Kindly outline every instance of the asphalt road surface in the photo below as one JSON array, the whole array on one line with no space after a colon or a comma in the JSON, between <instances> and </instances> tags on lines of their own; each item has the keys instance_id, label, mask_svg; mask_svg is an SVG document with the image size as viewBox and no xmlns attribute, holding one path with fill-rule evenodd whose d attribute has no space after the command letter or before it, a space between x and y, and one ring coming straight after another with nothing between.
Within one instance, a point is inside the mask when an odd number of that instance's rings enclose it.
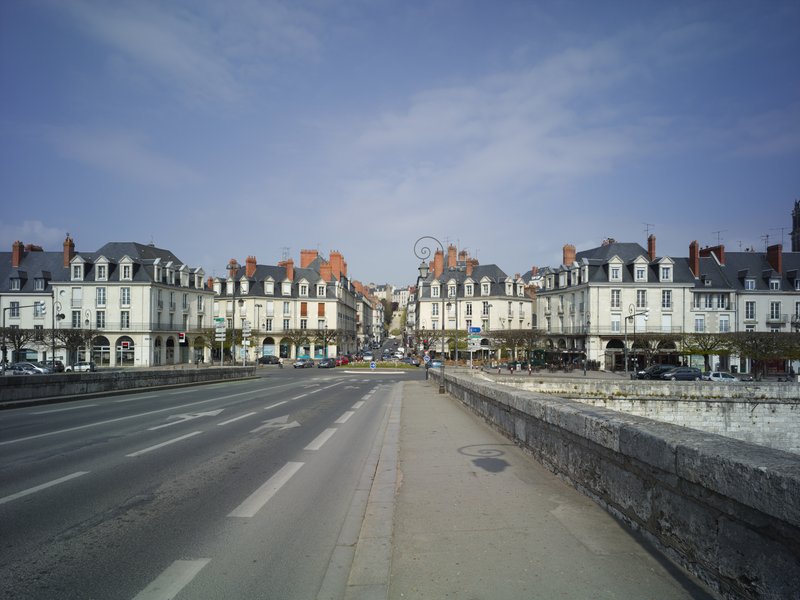
<instances>
[{"instance_id":1,"label":"asphalt road surface","mask_svg":"<svg viewBox=\"0 0 800 600\"><path fill-rule=\"evenodd\" d=\"M373 447L384 433L390 404L402 381L423 377L422 369L393 374L379 372L265 367L254 380L118 395L0 412L0 597L49 599L280 598L316 598L331 568L332 552L344 528L358 526L352 523L359 481L375 469Z\"/></svg>"}]
</instances>

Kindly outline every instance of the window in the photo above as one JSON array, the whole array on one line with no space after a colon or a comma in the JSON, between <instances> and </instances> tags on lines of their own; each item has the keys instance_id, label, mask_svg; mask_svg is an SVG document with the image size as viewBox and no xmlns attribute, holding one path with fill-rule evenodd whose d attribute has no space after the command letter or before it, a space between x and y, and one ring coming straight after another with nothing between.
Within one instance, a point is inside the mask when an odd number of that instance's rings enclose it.
<instances>
[{"instance_id":1,"label":"window","mask_svg":"<svg viewBox=\"0 0 800 600\"><path fill-rule=\"evenodd\" d=\"M720 315L719 326L719 333L726 333L730 332L730 317L727 315Z\"/></svg>"},{"instance_id":2,"label":"window","mask_svg":"<svg viewBox=\"0 0 800 600\"><path fill-rule=\"evenodd\" d=\"M717 295L717 308L720 309L724 309L722 310L728 309L728 302L727 295L725 294L721 293Z\"/></svg>"},{"instance_id":3,"label":"window","mask_svg":"<svg viewBox=\"0 0 800 600\"><path fill-rule=\"evenodd\" d=\"M491 295L490 294L490 284L488 283L483 283L481 289L482 289L481 294L485 296Z\"/></svg>"},{"instance_id":4,"label":"window","mask_svg":"<svg viewBox=\"0 0 800 600\"><path fill-rule=\"evenodd\" d=\"M81 328L81 314L79 310L73 310L71 314L71 324L72 328Z\"/></svg>"},{"instance_id":5,"label":"window","mask_svg":"<svg viewBox=\"0 0 800 600\"><path fill-rule=\"evenodd\" d=\"M21 288L21 282L20 278L12 278L10 281L10 287L12 291L19 291Z\"/></svg>"},{"instance_id":6,"label":"window","mask_svg":"<svg viewBox=\"0 0 800 600\"><path fill-rule=\"evenodd\" d=\"M131 302L131 291L130 287L120 287L120 304L123 306L130 306Z\"/></svg>"},{"instance_id":7,"label":"window","mask_svg":"<svg viewBox=\"0 0 800 600\"><path fill-rule=\"evenodd\" d=\"M474 290L473 284L469 283L465 285L465 295L470 297L473 296ZM800 282L800 278L796 281Z\"/></svg>"},{"instance_id":8,"label":"window","mask_svg":"<svg viewBox=\"0 0 800 600\"><path fill-rule=\"evenodd\" d=\"M438 286L432 286L431 289L431 297L436 298L440 297L440 287Z\"/></svg>"},{"instance_id":9,"label":"window","mask_svg":"<svg viewBox=\"0 0 800 600\"><path fill-rule=\"evenodd\" d=\"M438 316L439 314L439 305L438 303L434 303L433 305L432 303L432 316Z\"/></svg>"},{"instance_id":10,"label":"window","mask_svg":"<svg viewBox=\"0 0 800 600\"><path fill-rule=\"evenodd\" d=\"M283 319L283 329L284 331L289 330L290 326L290 320L288 319Z\"/></svg>"},{"instance_id":11,"label":"window","mask_svg":"<svg viewBox=\"0 0 800 600\"><path fill-rule=\"evenodd\" d=\"M611 331L615 333L619 333L621 325L621 315L611 315Z\"/></svg>"},{"instance_id":12,"label":"window","mask_svg":"<svg viewBox=\"0 0 800 600\"><path fill-rule=\"evenodd\" d=\"M795 305L795 317L800 317L800 302L796 302Z\"/></svg>"},{"instance_id":13,"label":"window","mask_svg":"<svg viewBox=\"0 0 800 600\"><path fill-rule=\"evenodd\" d=\"M199 295L197 298L197 307L196 307L198 312L202 312L204 309L204 297Z\"/></svg>"},{"instance_id":14,"label":"window","mask_svg":"<svg viewBox=\"0 0 800 600\"><path fill-rule=\"evenodd\" d=\"M769 286L770 290L780 290L780 280L772 279L771 279L769 283Z\"/></svg>"},{"instance_id":15,"label":"window","mask_svg":"<svg viewBox=\"0 0 800 600\"><path fill-rule=\"evenodd\" d=\"M489 303L485 301L482 304L482 314L485 315L489 315Z\"/></svg>"},{"instance_id":16,"label":"window","mask_svg":"<svg viewBox=\"0 0 800 600\"><path fill-rule=\"evenodd\" d=\"M637 266L635 270L635 275L636 281L645 281L646 279L645 275L646 271L646 269L645 268L641 266Z\"/></svg>"},{"instance_id":17,"label":"window","mask_svg":"<svg viewBox=\"0 0 800 600\"><path fill-rule=\"evenodd\" d=\"M290 314L290 303L291 302L285 301L283 303L283 314L286 315Z\"/></svg>"},{"instance_id":18,"label":"window","mask_svg":"<svg viewBox=\"0 0 800 600\"><path fill-rule=\"evenodd\" d=\"M106 265L98 265L97 268L97 280L106 280L107 278L107 269Z\"/></svg>"},{"instance_id":19,"label":"window","mask_svg":"<svg viewBox=\"0 0 800 600\"><path fill-rule=\"evenodd\" d=\"M744 289L747 290L756 290L755 279L745 279L744 284Z\"/></svg>"},{"instance_id":20,"label":"window","mask_svg":"<svg viewBox=\"0 0 800 600\"><path fill-rule=\"evenodd\" d=\"M282 285L282 294L283 296L287 296L291 295L291 282L284 282Z\"/></svg>"},{"instance_id":21,"label":"window","mask_svg":"<svg viewBox=\"0 0 800 600\"><path fill-rule=\"evenodd\" d=\"M82 279L82 266L80 265L73 265L72 270L72 279L74 280L78 280Z\"/></svg>"},{"instance_id":22,"label":"window","mask_svg":"<svg viewBox=\"0 0 800 600\"><path fill-rule=\"evenodd\" d=\"M664 281L671 281L671 267L667 266L662 266L661 269L661 280Z\"/></svg>"},{"instance_id":23,"label":"window","mask_svg":"<svg viewBox=\"0 0 800 600\"><path fill-rule=\"evenodd\" d=\"M122 329L130 329L130 311L121 311L120 316L120 325Z\"/></svg>"},{"instance_id":24,"label":"window","mask_svg":"<svg viewBox=\"0 0 800 600\"><path fill-rule=\"evenodd\" d=\"M326 286L321 284L317 286L317 296L320 297L325 297L326 293Z\"/></svg>"},{"instance_id":25,"label":"window","mask_svg":"<svg viewBox=\"0 0 800 600\"><path fill-rule=\"evenodd\" d=\"M705 330L705 320L704 315L695 315L695 326L694 331L698 333L703 333Z\"/></svg>"},{"instance_id":26,"label":"window","mask_svg":"<svg viewBox=\"0 0 800 600\"><path fill-rule=\"evenodd\" d=\"M770 303L770 319L775 320L780 319L781 313L781 301L774 301Z\"/></svg>"},{"instance_id":27,"label":"window","mask_svg":"<svg viewBox=\"0 0 800 600\"><path fill-rule=\"evenodd\" d=\"M610 277L612 281L620 281L621 279L621 267L617 266L612 266L610 270Z\"/></svg>"},{"instance_id":28,"label":"window","mask_svg":"<svg viewBox=\"0 0 800 600\"><path fill-rule=\"evenodd\" d=\"M308 285L306 284L300 284L299 289L299 295L305 297L309 296L308 295Z\"/></svg>"},{"instance_id":29,"label":"window","mask_svg":"<svg viewBox=\"0 0 800 600\"><path fill-rule=\"evenodd\" d=\"M34 281L34 290L37 291L43 291L45 288L45 280L42 278L36 278Z\"/></svg>"},{"instance_id":30,"label":"window","mask_svg":"<svg viewBox=\"0 0 800 600\"><path fill-rule=\"evenodd\" d=\"M746 301L745 304L745 320L755 320L756 306L756 301Z\"/></svg>"},{"instance_id":31,"label":"window","mask_svg":"<svg viewBox=\"0 0 800 600\"><path fill-rule=\"evenodd\" d=\"M662 290L662 298L661 305L662 309L672 309L672 290Z\"/></svg>"},{"instance_id":32,"label":"window","mask_svg":"<svg viewBox=\"0 0 800 600\"><path fill-rule=\"evenodd\" d=\"M125 280L130 280L131 278L131 266L129 265L123 265L122 270L122 279Z\"/></svg>"},{"instance_id":33,"label":"window","mask_svg":"<svg viewBox=\"0 0 800 600\"><path fill-rule=\"evenodd\" d=\"M451 283L448 287L448 297L453 298L456 296L456 285Z\"/></svg>"},{"instance_id":34,"label":"window","mask_svg":"<svg viewBox=\"0 0 800 600\"><path fill-rule=\"evenodd\" d=\"M465 305L466 316L468 316L468 317L473 315L472 308L472 303L468 301Z\"/></svg>"},{"instance_id":35,"label":"window","mask_svg":"<svg viewBox=\"0 0 800 600\"><path fill-rule=\"evenodd\" d=\"M41 318L45 316L46 312L45 305L43 301L34 302L33 309L33 316L36 318Z\"/></svg>"},{"instance_id":36,"label":"window","mask_svg":"<svg viewBox=\"0 0 800 600\"><path fill-rule=\"evenodd\" d=\"M10 304L10 317L15 318L19 318L20 314L20 303L17 301L12 301Z\"/></svg>"},{"instance_id":37,"label":"window","mask_svg":"<svg viewBox=\"0 0 800 600\"><path fill-rule=\"evenodd\" d=\"M96 306L106 306L106 288L102 287L98 287L96 290Z\"/></svg>"},{"instance_id":38,"label":"window","mask_svg":"<svg viewBox=\"0 0 800 600\"><path fill-rule=\"evenodd\" d=\"M266 331L272 331L273 329L273 319L271 318L267 318L266 321Z\"/></svg>"},{"instance_id":39,"label":"window","mask_svg":"<svg viewBox=\"0 0 800 600\"><path fill-rule=\"evenodd\" d=\"M267 281L265 284L265 293L268 295L274 295L274 282L272 281Z\"/></svg>"},{"instance_id":40,"label":"window","mask_svg":"<svg viewBox=\"0 0 800 600\"><path fill-rule=\"evenodd\" d=\"M99 310L96 313L96 328L101 329L105 328L106 324L105 311Z\"/></svg>"},{"instance_id":41,"label":"window","mask_svg":"<svg viewBox=\"0 0 800 600\"><path fill-rule=\"evenodd\" d=\"M470 319L466 319L466 329L469 330L472 326L472 320Z\"/></svg>"},{"instance_id":42,"label":"window","mask_svg":"<svg viewBox=\"0 0 800 600\"><path fill-rule=\"evenodd\" d=\"M636 290L636 304L637 308L647 308L647 290Z\"/></svg>"},{"instance_id":43,"label":"window","mask_svg":"<svg viewBox=\"0 0 800 600\"><path fill-rule=\"evenodd\" d=\"M510 319L513 315L513 303L509 301L507 304L507 314Z\"/></svg>"},{"instance_id":44,"label":"window","mask_svg":"<svg viewBox=\"0 0 800 600\"><path fill-rule=\"evenodd\" d=\"M300 305L300 316L304 317L308 316L308 303L306 302L301 302Z\"/></svg>"},{"instance_id":45,"label":"window","mask_svg":"<svg viewBox=\"0 0 800 600\"><path fill-rule=\"evenodd\" d=\"M711 309L713 306L713 295L711 294L704 294L704 307L707 309Z\"/></svg>"},{"instance_id":46,"label":"window","mask_svg":"<svg viewBox=\"0 0 800 600\"><path fill-rule=\"evenodd\" d=\"M621 289L611 289L611 308L620 308L621 304ZM549 298L548 303L549 305Z\"/></svg>"},{"instance_id":47,"label":"window","mask_svg":"<svg viewBox=\"0 0 800 600\"><path fill-rule=\"evenodd\" d=\"M304 318L302 319L300 319L300 329L307 329L307 327L308 319Z\"/></svg>"}]
</instances>

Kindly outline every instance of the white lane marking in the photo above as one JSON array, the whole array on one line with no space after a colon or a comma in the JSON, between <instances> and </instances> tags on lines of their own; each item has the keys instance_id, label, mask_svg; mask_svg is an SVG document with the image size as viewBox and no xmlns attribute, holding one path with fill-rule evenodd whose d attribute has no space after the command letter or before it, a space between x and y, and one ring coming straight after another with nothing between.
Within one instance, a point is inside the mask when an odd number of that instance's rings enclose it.
<instances>
[{"instance_id":1,"label":"white lane marking","mask_svg":"<svg viewBox=\"0 0 800 600\"><path fill-rule=\"evenodd\" d=\"M149 399L157 397L156 393L151 395L137 396L116 400L112 402L117 403L122 403L134 401L144 399Z\"/></svg>"},{"instance_id":2,"label":"white lane marking","mask_svg":"<svg viewBox=\"0 0 800 600\"><path fill-rule=\"evenodd\" d=\"M356 410L362 407L365 403L364 401L358 401L351 407L355 410Z\"/></svg>"},{"instance_id":3,"label":"white lane marking","mask_svg":"<svg viewBox=\"0 0 800 600\"><path fill-rule=\"evenodd\" d=\"M36 439L53 435L75 431L97 426L131 419L169 411L173 411L182 408L215 401L223 400L237 396L258 393L259 389L250 391L198 401L172 407L154 410L127 416L115 418L87 424L65 429L0 442L0 446Z\"/></svg>"},{"instance_id":4,"label":"white lane marking","mask_svg":"<svg viewBox=\"0 0 800 600\"><path fill-rule=\"evenodd\" d=\"M239 420L257 414L256 412L251 412L244 414L234 418L221 422L216 425L221 426L222 426Z\"/></svg>"},{"instance_id":5,"label":"white lane marking","mask_svg":"<svg viewBox=\"0 0 800 600\"><path fill-rule=\"evenodd\" d=\"M325 430L313 441L303 449L307 450L319 450L322 446L332 435L336 433L337 429L333 428Z\"/></svg>"},{"instance_id":6,"label":"white lane marking","mask_svg":"<svg viewBox=\"0 0 800 600\"><path fill-rule=\"evenodd\" d=\"M349 418L353 416L354 412L352 411L346 411L340 418L335 421L336 424L342 424L346 423Z\"/></svg>"},{"instance_id":7,"label":"white lane marking","mask_svg":"<svg viewBox=\"0 0 800 600\"><path fill-rule=\"evenodd\" d=\"M269 410L276 407L287 403L289 401L282 401L271 405L264 408L264 410Z\"/></svg>"},{"instance_id":8,"label":"white lane marking","mask_svg":"<svg viewBox=\"0 0 800 600\"><path fill-rule=\"evenodd\" d=\"M33 412L29 414L38 415L55 413L85 408L97 406L96 404L86 404L88 405L74 406L68 407L43 411Z\"/></svg>"},{"instance_id":9,"label":"white lane marking","mask_svg":"<svg viewBox=\"0 0 800 600\"><path fill-rule=\"evenodd\" d=\"M169 392L168 396L169 395L176 395L194 392L196 390L190 389L186 390L180 390Z\"/></svg>"},{"instance_id":10,"label":"white lane marking","mask_svg":"<svg viewBox=\"0 0 800 600\"><path fill-rule=\"evenodd\" d=\"M144 449L130 454L127 454L126 457L135 457L149 452L160 448L183 440L196 435L202 433L202 431L196 431L167 441Z\"/></svg>"},{"instance_id":11,"label":"white lane marking","mask_svg":"<svg viewBox=\"0 0 800 600\"><path fill-rule=\"evenodd\" d=\"M268 429L277 428L282 430L301 426L299 422L295 421L288 423L289 415L283 415L283 416L263 421L264 424L254 429L249 433L256 433Z\"/></svg>"},{"instance_id":12,"label":"white lane marking","mask_svg":"<svg viewBox=\"0 0 800 600\"><path fill-rule=\"evenodd\" d=\"M59 484L76 478L89 473L81 471L47 482L2 498L0 498L0 505L40 491Z\"/></svg>"},{"instance_id":13,"label":"white lane marking","mask_svg":"<svg viewBox=\"0 0 800 600\"><path fill-rule=\"evenodd\" d=\"M209 564L210 558L191 560L178 560L174 562L133 599L136 600L170 600L177 596L184 587L189 584L202 568Z\"/></svg>"},{"instance_id":14,"label":"white lane marking","mask_svg":"<svg viewBox=\"0 0 800 600\"><path fill-rule=\"evenodd\" d=\"M301 395L291 398L291 400L296 400L304 397L308 395L309 394L301 394Z\"/></svg>"},{"instance_id":15,"label":"white lane marking","mask_svg":"<svg viewBox=\"0 0 800 600\"><path fill-rule=\"evenodd\" d=\"M175 418L177 420L149 428L148 431L152 431L187 422L187 421L206 416L218 416L224 409L217 409L219 410L196 413L173 415L167 418Z\"/></svg>"},{"instance_id":16,"label":"white lane marking","mask_svg":"<svg viewBox=\"0 0 800 600\"><path fill-rule=\"evenodd\" d=\"M301 462L289 462L263 484L232 512L227 515L230 517L239 517L248 518L254 516L272 497L282 486L286 484L293 475L305 464Z\"/></svg>"}]
</instances>

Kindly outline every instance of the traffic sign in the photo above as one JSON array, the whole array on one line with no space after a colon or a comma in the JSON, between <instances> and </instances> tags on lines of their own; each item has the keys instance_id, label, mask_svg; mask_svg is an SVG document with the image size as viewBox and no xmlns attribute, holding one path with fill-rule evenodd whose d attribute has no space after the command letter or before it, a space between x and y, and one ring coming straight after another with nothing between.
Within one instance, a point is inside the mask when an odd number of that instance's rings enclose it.
<instances>
[{"instance_id":1,"label":"traffic sign","mask_svg":"<svg viewBox=\"0 0 800 600\"><path fill-rule=\"evenodd\" d=\"M430 356L426 354L423 359L425 363L427 363L431 360Z\"/></svg>"},{"instance_id":2,"label":"traffic sign","mask_svg":"<svg viewBox=\"0 0 800 600\"><path fill-rule=\"evenodd\" d=\"M370 364L370 369L376 369L376 364L373 360Z\"/></svg>"},{"instance_id":3,"label":"traffic sign","mask_svg":"<svg viewBox=\"0 0 800 600\"><path fill-rule=\"evenodd\" d=\"M481 337L480 335L470 334L468 336L469 339L480 339Z\"/></svg>"},{"instance_id":4,"label":"traffic sign","mask_svg":"<svg viewBox=\"0 0 800 600\"><path fill-rule=\"evenodd\" d=\"M481 332L481 328L479 327L469 327L469 333L479 333Z\"/></svg>"}]
</instances>

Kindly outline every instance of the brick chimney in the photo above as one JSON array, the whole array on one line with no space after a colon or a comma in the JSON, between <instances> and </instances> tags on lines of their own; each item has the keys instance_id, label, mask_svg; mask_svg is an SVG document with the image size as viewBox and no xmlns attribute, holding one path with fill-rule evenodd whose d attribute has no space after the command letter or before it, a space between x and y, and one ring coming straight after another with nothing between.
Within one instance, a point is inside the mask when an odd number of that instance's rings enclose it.
<instances>
[{"instance_id":1,"label":"brick chimney","mask_svg":"<svg viewBox=\"0 0 800 600\"><path fill-rule=\"evenodd\" d=\"M72 259L75 255L75 246L73 241L68 234L63 244L63 266L68 267Z\"/></svg>"},{"instance_id":2,"label":"brick chimney","mask_svg":"<svg viewBox=\"0 0 800 600\"><path fill-rule=\"evenodd\" d=\"M473 268L473 261L468 259L466 262L466 268L465 272L467 277L471 277L472 276Z\"/></svg>"},{"instance_id":3,"label":"brick chimney","mask_svg":"<svg viewBox=\"0 0 800 600\"><path fill-rule=\"evenodd\" d=\"M689 248L689 267L695 278L699 277L699 244L697 240L691 242Z\"/></svg>"},{"instance_id":4,"label":"brick chimney","mask_svg":"<svg viewBox=\"0 0 800 600\"><path fill-rule=\"evenodd\" d=\"M330 251L330 263L332 271L332 275L338 279L343 273L346 274L345 269L343 258L342 254L337 251Z\"/></svg>"},{"instance_id":5,"label":"brick chimney","mask_svg":"<svg viewBox=\"0 0 800 600\"><path fill-rule=\"evenodd\" d=\"M656 237L654 234L650 234L647 239L648 245L648 255L651 262L656 260Z\"/></svg>"},{"instance_id":6,"label":"brick chimney","mask_svg":"<svg viewBox=\"0 0 800 600\"><path fill-rule=\"evenodd\" d=\"M706 248L700 250L700 257L709 257L713 253L721 265L725 265L725 252L724 245L720 245Z\"/></svg>"},{"instance_id":7,"label":"brick chimney","mask_svg":"<svg viewBox=\"0 0 800 600\"><path fill-rule=\"evenodd\" d=\"M17 240L12 245L12 268L16 268L19 267L24 253L24 245L21 241Z\"/></svg>"},{"instance_id":8,"label":"brick chimney","mask_svg":"<svg viewBox=\"0 0 800 600\"><path fill-rule=\"evenodd\" d=\"M537 266L533 266L531 269L531 273L532 277L533 277L537 276L538 272L538 268Z\"/></svg>"},{"instance_id":9,"label":"brick chimney","mask_svg":"<svg viewBox=\"0 0 800 600\"><path fill-rule=\"evenodd\" d=\"M211 276L209 276L206 282L206 289L214 290L214 278Z\"/></svg>"},{"instance_id":10,"label":"brick chimney","mask_svg":"<svg viewBox=\"0 0 800 600\"><path fill-rule=\"evenodd\" d=\"M778 244L767 247L767 259L771 267L779 274L783 274L782 267L782 244Z\"/></svg>"},{"instance_id":11,"label":"brick chimney","mask_svg":"<svg viewBox=\"0 0 800 600\"><path fill-rule=\"evenodd\" d=\"M246 260L246 265L245 274L247 278L251 278L255 276L257 264L256 256L248 256Z\"/></svg>"},{"instance_id":12,"label":"brick chimney","mask_svg":"<svg viewBox=\"0 0 800 600\"><path fill-rule=\"evenodd\" d=\"M316 250L301 249L300 254L300 261L301 259L300 268L306 268L316 259L318 255L318 251Z\"/></svg>"},{"instance_id":13,"label":"brick chimney","mask_svg":"<svg viewBox=\"0 0 800 600\"><path fill-rule=\"evenodd\" d=\"M293 259L289 258L289 259L285 261L284 265L286 269L286 278L292 281L294 280L294 263Z\"/></svg>"},{"instance_id":14,"label":"brick chimney","mask_svg":"<svg viewBox=\"0 0 800 600\"><path fill-rule=\"evenodd\" d=\"M330 282L332 279L332 268L329 262L324 262L320 267L320 274L321 278L327 282Z\"/></svg>"},{"instance_id":15,"label":"brick chimney","mask_svg":"<svg viewBox=\"0 0 800 600\"><path fill-rule=\"evenodd\" d=\"M449 244L447 251L447 265L448 269L455 268L457 267L457 249L455 245Z\"/></svg>"},{"instance_id":16,"label":"brick chimney","mask_svg":"<svg viewBox=\"0 0 800 600\"><path fill-rule=\"evenodd\" d=\"M433 266L433 270L434 278L438 279L442 275L444 268L444 256L442 250L436 250L434 257Z\"/></svg>"},{"instance_id":17,"label":"brick chimney","mask_svg":"<svg viewBox=\"0 0 800 600\"><path fill-rule=\"evenodd\" d=\"M567 244L563 246L563 260L562 264L566 266L570 266L575 263L576 251L575 246L571 244Z\"/></svg>"}]
</instances>

